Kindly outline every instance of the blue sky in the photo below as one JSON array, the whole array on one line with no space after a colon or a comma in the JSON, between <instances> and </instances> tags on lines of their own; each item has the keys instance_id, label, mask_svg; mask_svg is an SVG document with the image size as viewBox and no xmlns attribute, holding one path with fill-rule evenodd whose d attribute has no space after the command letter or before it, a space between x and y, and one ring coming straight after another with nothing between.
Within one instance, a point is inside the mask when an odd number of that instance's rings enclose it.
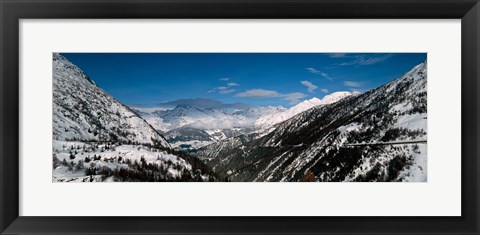
<instances>
[{"instance_id":1,"label":"blue sky","mask_svg":"<svg viewBox=\"0 0 480 235\"><path fill-rule=\"evenodd\" d=\"M367 91L382 85L404 74L414 66L426 60L426 53L339 53L335 54L319 53L60 53L79 67L95 81L97 85L122 102L128 105L140 104L150 106L155 104L179 99L198 98L214 99L227 103L240 102L259 106L278 105L289 107L303 100L315 97L321 98L326 95L338 91Z\"/></svg>"}]
</instances>

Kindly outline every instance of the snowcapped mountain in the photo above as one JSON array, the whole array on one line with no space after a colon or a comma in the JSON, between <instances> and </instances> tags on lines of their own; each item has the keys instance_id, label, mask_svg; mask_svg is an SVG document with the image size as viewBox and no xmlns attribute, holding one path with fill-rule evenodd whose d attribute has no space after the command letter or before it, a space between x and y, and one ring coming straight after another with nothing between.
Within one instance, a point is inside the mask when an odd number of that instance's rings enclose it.
<instances>
[{"instance_id":1,"label":"snowcapped mountain","mask_svg":"<svg viewBox=\"0 0 480 235\"><path fill-rule=\"evenodd\" d=\"M284 111L268 115L263 116L257 120L256 119L255 125L260 128L264 129L291 118L296 115L309 109L316 106L330 104L338 101L353 94L350 92L336 92L329 95L326 95L323 99L319 99L315 97L311 99L303 101L296 105Z\"/></svg>"},{"instance_id":2,"label":"snowcapped mountain","mask_svg":"<svg viewBox=\"0 0 480 235\"><path fill-rule=\"evenodd\" d=\"M325 105L334 103L348 96L353 95L358 95L362 93L356 91L352 92L344 91L340 91L342 92L335 92L331 94L325 96L321 99L322 105Z\"/></svg>"},{"instance_id":3,"label":"snowcapped mountain","mask_svg":"<svg viewBox=\"0 0 480 235\"><path fill-rule=\"evenodd\" d=\"M248 134L254 132L266 134L268 129L273 126L315 106L329 104L353 94L349 92L336 92L326 96L321 100L317 98L306 100L288 109L281 106L272 106L260 107L250 106L238 103L232 104L225 104L218 101L206 99L185 99L159 104L159 107L148 108L136 107L131 108L157 130L164 133L170 144L176 148L191 151L218 141L239 135ZM206 139L205 133L211 136ZM167 108L176 105L174 108Z\"/></svg>"},{"instance_id":4,"label":"snowcapped mountain","mask_svg":"<svg viewBox=\"0 0 480 235\"><path fill-rule=\"evenodd\" d=\"M255 123L257 119L263 116L281 112L287 109L280 106L276 107L271 106L263 107L250 106L238 103L232 104L224 104L217 101L205 99L191 99L189 100L182 100L165 103L159 108L140 108L132 107L138 114L157 130L163 132L166 137L172 145L176 148L190 151L217 141L231 137L239 134L248 133L254 130ZM179 104L173 108L166 110L167 105ZM205 133L210 136L207 139Z\"/></svg>"},{"instance_id":5,"label":"snowcapped mountain","mask_svg":"<svg viewBox=\"0 0 480 235\"><path fill-rule=\"evenodd\" d=\"M160 134L128 107L122 104L94 84L84 72L70 62L64 57L58 54L53 54L53 138L59 140L98 141L105 141L109 140L123 142L146 143L163 147L169 147L168 141Z\"/></svg>"},{"instance_id":6,"label":"snowcapped mountain","mask_svg":"<svg viewBox=\"0 0 480 235\"><path fill-rule=\"evenodd\" d=\"M165 138L135 112L112 97L96 85L84 72L61 55L53 53L53 182L92 182L115 181L214 181L218 180L217 175L200 160L185 153L174 151Z\"/></svg>"},{"instance_id":7,"label":"snowcapped mountain","mask_svg":"<svg viewBox=\"0 0 480 235\"><path fill-rule=\"evenodd\" d=\"M204 130L227 129L253 127L257 119L263 116L280 112L286 110L282 106L274 107L270 106L264 107L247 107L242 109L236 108L232 109L228 108L208 107L208 108L189 105L179 105L172 109L155 110L151 112L145 112L147 109L138 109L133 107L134 110L151 124L156 129L165 132L175 129L185 127L190 127Z\"/></svg>"},{"instance_id":8,"label":"snowcapped mountain","mask_svg":"<svg viewBox=\"0 0 480 235\"><path fill-rule=\"evenodd\" d=\"M201 158L209 160L209 164L216 173L229 177L232 181L398 181L427 181L427 66L426 62L418 65L401 77L380 87L361 94L353 95L345 95L338 102L322 105L317 105L279 123L266 135L253 134L238 136L206 146L196 153ZM337 100L329 96L326 100ZM317 99L312 104L320 103Z\"/></svg>"}]
</instances>

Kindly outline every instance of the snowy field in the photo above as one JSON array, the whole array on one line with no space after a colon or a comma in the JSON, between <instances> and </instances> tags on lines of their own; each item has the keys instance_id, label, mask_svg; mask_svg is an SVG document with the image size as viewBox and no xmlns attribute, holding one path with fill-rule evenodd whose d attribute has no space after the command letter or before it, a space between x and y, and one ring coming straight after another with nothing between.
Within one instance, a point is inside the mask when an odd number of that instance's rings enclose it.
<instances>
[{"instance_id":1,"label":"snowy field","mask_svg":"<svg viewBox=\"0 0 480 235\"><path fill-rule=\"evenodd\" d=\"M171 154L155 149L139 145L122 145L118 146L106 144L87 143L70 141L64 141L54 140L53 145L53 152L59 163L53 170L53 181L58 182L80 182L91 181L92 177L94 181L113 181L120 180L111 177L106 180L102 178L100 174L90 176L86 174L86 169L93 168L99 169L106 167L113 170L123 168L130 168L128 163L133 164L136 162L140 164L140 159L144 159L147 164L155 164L166 169L167 173L167 177L174 178L179 178L184 170L190 171L193 167L183 159Z\"/></svg>"}]
</instances>

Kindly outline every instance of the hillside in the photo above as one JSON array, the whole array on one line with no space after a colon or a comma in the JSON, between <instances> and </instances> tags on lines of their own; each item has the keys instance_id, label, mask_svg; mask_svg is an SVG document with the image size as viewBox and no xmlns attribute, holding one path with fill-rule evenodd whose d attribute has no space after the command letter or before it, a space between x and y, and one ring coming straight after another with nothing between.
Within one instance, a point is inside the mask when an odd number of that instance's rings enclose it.
<instances>
[{"instance_id":1,"label":"hillside","mask_svg":"<svg viewBox=\"0 0 480 235\"><path fill-rule=\"evenodd\" d=\"M134 112L101 89L80 69L61 55L53 53L53 181L62 182L133 181L212 181L219 180L213 172L199 160L184 153L174 151L164 137Z\"/></svg>"},{"instance_id":2,"label":"hillside","mask_svg":"<svg viewBox=\"0 0 480 235\"><path fill-rule=\"evenodd\" d=\"M266 134L247 135L229 139L204 148L197 154L202 158L210 160L208 164L218 173L228 177L233 181L406 181L427 181L427 147L426 143L395 144L396 141L409 140L427 140L427 64L423 62L401 77L380 87L359 95L346 97L335 103L314 107L278 124ZM391 144L381 145L370 145L378 142ZM356 143L366 143L366 145L350 145Z\"/></svg>"}]
</instances>

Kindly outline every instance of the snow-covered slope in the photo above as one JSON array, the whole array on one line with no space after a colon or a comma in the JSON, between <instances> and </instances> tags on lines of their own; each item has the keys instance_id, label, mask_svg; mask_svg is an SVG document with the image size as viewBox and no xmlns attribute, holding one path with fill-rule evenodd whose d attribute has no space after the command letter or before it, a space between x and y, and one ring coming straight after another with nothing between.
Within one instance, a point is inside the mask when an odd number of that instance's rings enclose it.
<instances>
[{"instance_id":1,"label":"snow-covered slope","mask_svg":"<svg viewBox=\"0 0 480 235\"><path fill-rule=\"evenodd\" d=\"M53 53L53 137L58 140L101 141L113 141L137 143L147 143L153 145L157 145L168 148L170 146L162 135L161 135L144 120L126 106L122 104L94 84L83 71L59 54Z\"/></svg>"},{"instance_id":2,"label":"snow-covered slope","mask_svg":"<svg viewBox=\"0 0 480 235\"><path fill-rule=\"evenodd\" d=\"M54 182L109 182L118 181L125 182L138 181L142 182L161 181L217 181L218 179L214 173L200 160L182 153L178 153L167 150L161 150L142 145L132 145L134 144L121 145L105 143L53 140L53 173L52 177Z\"/></svg>"},{"instance_id":3,"label":"snow-covered slope","mask_svg":"<svg viewBox=\"0 0 480 235\"><path fill-rule=\"evenodd\" d=\"M218 181L216 174L200 160L185 153L173 150L165 138L134 112L101 89L80 69L59 54L53 54L53 182L147 181Z\"/></svg>"},{"instance_id":4,"label":"snow-covered slope","mask_svg":"<svg viewBox=\"0 0 480 235\"><path fill-rule=\"evenodd\" d=\"M314 98L304 101L284 111L268 115L263 116L255 121L255 126L264 129L291 118L296 115L309 109L316 106L330 104L338 101L348 96L352 95L352 92L337 92L327 95L322 99Z\"/></svg>"},{"instance_id":5,"label":"snow-covered slope","mask_svg":"<svg viewBox=\"0 0 480 235\"><path fill-rule=\"evenodd\" d=\"M427 181L427 66L426 62L418 65L401 77L385 85L359 95L348 96L335 103L316 106L294 116L276 125L272 131L261 137L249 135L236 137L207 146L197 153L201 158L210 160L209 164L215 172L227 176L233 181L401 181ZM408 140L417 143L404 143Z\"/></svg>"}]
</instances>

